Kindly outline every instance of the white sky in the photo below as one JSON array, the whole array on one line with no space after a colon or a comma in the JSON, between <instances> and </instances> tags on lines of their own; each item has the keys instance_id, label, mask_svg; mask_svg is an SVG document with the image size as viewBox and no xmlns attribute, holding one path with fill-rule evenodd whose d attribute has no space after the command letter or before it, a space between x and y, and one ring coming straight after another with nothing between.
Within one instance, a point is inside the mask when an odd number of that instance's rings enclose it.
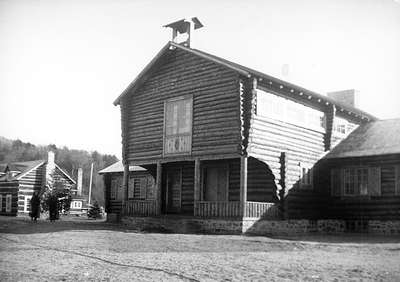
<instances>
[{"instance_id":1,"label":"white sky","mask_svg":"<svg viewBox=\"0 0 400 282\"><path fill-rule=\"evenodd\" d=\"M163 46L170 40L170 30L161 26L186 17L197 16L205 26L194 34L192 47L214 54L321 93L352 88L360 91L360 108L382 118L400 118L400 0L286 1L130 1L126 0L94 1L89 0L9 1L0 0L0 136L38 144L54 143L58 146L66 145L70 148L92 150L121 156L120 109L111 104L114 100ZM289 65L289 75L281 75L284 64Z\"/></svg>"}]
</instances>

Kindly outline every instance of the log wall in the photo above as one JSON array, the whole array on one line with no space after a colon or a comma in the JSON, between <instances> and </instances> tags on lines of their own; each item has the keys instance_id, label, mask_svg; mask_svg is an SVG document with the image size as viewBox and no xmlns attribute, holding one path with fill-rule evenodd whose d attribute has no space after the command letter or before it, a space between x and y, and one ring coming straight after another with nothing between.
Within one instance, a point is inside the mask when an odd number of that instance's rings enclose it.
<instances>
[{"instance_id":1,"label":"log wall","mask_svg":"<svg viewBox=\"0 0 400 282\"><path fill-rule=\"evenodd\" d=\"M187 53L181 50L171 50L162 58L160 63L153 68L152 73L144 84L126 99L127 106L121 107L124 131L123 136L126 140L125 149L127 158L130 162L151 161L162 158L163 148L164 101L171 98L187 95L193 95L192 153L192 157L210 154L227 154L238 153L240 148L239 87L237 74L207 60Z\"/></svg>"},{"instance_id":2,"label":"log wall","mask_svg":"<svg viewBox=\"0 0 400 282\"><path fill-rule=\"evenodd\" d=\"M339 196L333 197L330 192L331 186L330 177L322 177L320 186L324 188L323 191L328 201L327 207L324 213L324 217L333 219L382 220L400 219L400 155L390 155L382 156L381 156L327 160L321 164L321 171L320 175L330 175L330 170L334 168L354 167L379 167L381 172L381 195L377 196Z\"/></svg>"},{"instance_id":3,"label":"log wall","mask_svg":"<svg viewBox=\"0 0 400 282\"><path fill-rule=\"evenodd\" d=\"M36 191L40 192L43 186L44 188L45 174L45 163L37 168L31 171L26 175L19 180L18 204L18 212L24 212L25 198L25 196L32 196L35 191Z\"/></svg>"},{"instance_id":4,"label":"log wall","mask_svg":"<svg viewBox=\"0 0 400 282\"><path fill-rule=\"evenodd\" d=\"M0 212L0 215L16 216L18 211L18 188L19 184L18 181L14 181L10 182L0 182L0 195L2 195L2 200ZM7 195L11 195L12 199L11 204L11 212L7 212L6 209L6 199Z\"/></svg>"}]
</instances>

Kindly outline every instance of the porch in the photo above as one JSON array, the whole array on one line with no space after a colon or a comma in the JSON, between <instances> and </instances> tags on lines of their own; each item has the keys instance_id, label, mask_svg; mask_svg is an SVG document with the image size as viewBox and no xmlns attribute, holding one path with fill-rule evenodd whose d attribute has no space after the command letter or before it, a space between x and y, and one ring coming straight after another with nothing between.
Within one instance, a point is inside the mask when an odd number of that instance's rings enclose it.
<instances>
[{"instance_id":1,"label":"porch","mask_svg":"<svg viewBox=\"0 0 400 282\"><path fill-rule=\"evenodd\" d=\"M280 219L278 204L265 200L269 198L259 193L274 194L272 190L267 187L271 183L259 179L247 181L247 157L235 159L211 161L207 160L201 161L197 159L193 162L176 163L172 164L168 163L161 164L160 162L148 169L155 179L154 191L150 193L141 193L153 195L153 199L133 199L129 196L123 203L122 216L143 216L182 215L196 218L233 219L251 218L256 219ZM254 171L254 166L251 162L249 168ZM128 179L126 183L137 183ZM135 194L134 190L131 194Z\"/></svg>"},{"instance_id":2,"label":"porch","mask_svg":"<svg viewBox=\"0 0 400 282\"><path fill-rule=\"evenodd\" d=\"M194 203L193 217L202 218L254 218L275 219L279 218L279 208L275 203L255 202L250 202L248 201L243 204L239 201L226 202L210 201L199 201ZM124 203L123 216L157 216L161 215L157 208L157 200L129 200Z\"/></svg>"}]
</instances>

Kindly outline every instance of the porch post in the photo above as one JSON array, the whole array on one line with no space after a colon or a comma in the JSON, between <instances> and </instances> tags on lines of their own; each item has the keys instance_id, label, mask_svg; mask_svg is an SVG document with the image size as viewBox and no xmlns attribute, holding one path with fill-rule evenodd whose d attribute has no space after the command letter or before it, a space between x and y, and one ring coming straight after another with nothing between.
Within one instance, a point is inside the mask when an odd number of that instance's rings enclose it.
<instances>
[{"instance_id":1,"label":"porch post","mask_svg":"<svg viewBox=\"0 0 400 282\"><path fill-rule=\"evenodd\" d=\"M156 213L157 215L161 214L161 205L162 199L161 195L162 181L162 165L160 161L157 162L156 177Z\"/></svg>"},{"instance_id":2,"label":"porch post","mask_svg":"<svg viewBox=\"0 0 400 282\"><path fill-rule=\"evenodd\" d=\"M121 213L124 214L126 211L126 206L128 198L128 191L129 173L129 164L125 163L124 165L123 180L122 186L123 194L122 205L122 209Z\"/></svg>"},{"instance_id":3,"label":"porch post","mask_svg":"<svg viewBox=\"0 0 400 282\"><path fill-rule=\"evenodd\" d=\"M195 160L194 180L194 214L196 217L196 203L201 200L200 190L201 186L200 184L201 175L200 164L200 160L201 159L197 158Z\"/></svg>"},{"instance_id":4,"label":"porch post","mask_svg":"<svg viewBox=\"0 0 400 282\"><path fill-rule=\"evenodd\" d=\"M242 216L244 217L245 215L246 206L247 198L247 164L248 158L245 156L241 156L240 163L240 200Z\"/></svg>"}]
</instances>

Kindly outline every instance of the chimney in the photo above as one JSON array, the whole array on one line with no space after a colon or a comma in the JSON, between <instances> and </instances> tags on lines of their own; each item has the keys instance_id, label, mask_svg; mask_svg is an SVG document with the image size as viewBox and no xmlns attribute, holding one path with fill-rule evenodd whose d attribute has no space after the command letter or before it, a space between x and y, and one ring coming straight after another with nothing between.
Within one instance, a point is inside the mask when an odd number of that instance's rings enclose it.
<instances>
[{"instance_id":1,"label":"chimney","mask_svg":"<svg viewBox=\"0 0 400 282\"><path fill-rule=\"evenodd\" d=\"M172 41L175 43L180 44L187 47L190 47L191 35L192 31L200 28L204 26L203 25L199 20L197 17L194 17L189 20L183 19L169 24L164 26L164 27L168 27L172 29Z\"/></svg>"},{"instance_id":2,"label":"chimney","mask_svg":"<svg viewBox=\"0 0 400 282\"><path fill-rule=\"evenodd\" d=\"M82 195L82 185L83 173L83 169L81 168L78 169L77 184L77 195L80 196Z\"/></svg>"},{"instance_id":3,"label":"chimney","mask_svg":"<svg viewBox=\"0 0 400 282\"><path fill-rule=\"evenodd\" d=\"M342 103L342 104L358 108L359 98L359 91L358 91L354 89L347 89L349 90L345 90L330 92L327 93L327 96L333 99L338 102Z\"/></svg>"},{"instance_id":4,"label":"chimney","mask_svg":"<svg viewBox=\"0 0 400 282\"><path fill-rule=\"evenodd\" d=\"M49 150L46 166L46 186L47 186L52 189L53 179L52 175L55 169L55 156L54 152L50 151Z\"/></svg>"}]
</instances>

